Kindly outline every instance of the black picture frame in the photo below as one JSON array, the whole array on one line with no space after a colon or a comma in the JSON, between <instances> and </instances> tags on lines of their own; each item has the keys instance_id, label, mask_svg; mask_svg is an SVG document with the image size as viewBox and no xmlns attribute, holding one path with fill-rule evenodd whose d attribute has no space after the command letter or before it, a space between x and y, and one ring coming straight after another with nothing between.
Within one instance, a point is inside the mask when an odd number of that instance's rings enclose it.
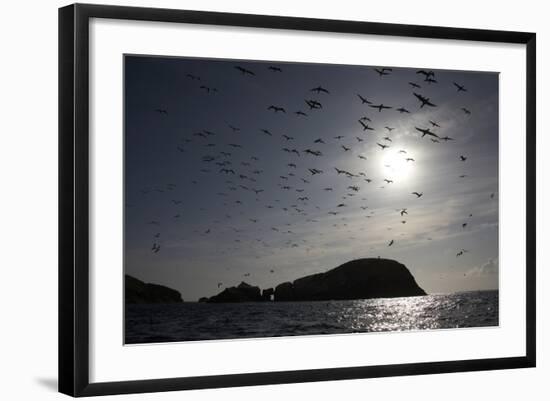
<instances>
[{"instance_id":1,"label":"black picture frame","mask_svg":"<svg viewBox=\"0 0 550 401\"><path fill-rule=\"evenodd\" d=\"M274 384L457 372L535 367L536 362L536 251L536 186L535 176L536 116L536 34L532 33L333 20L163 9L79 4L59 8L59 295L59 391L72 396L88 396ZM526 46L526 142L527 148L526 187L526 355L515 357L372 366L188 377L114 382L89 383L89 248L89 144L88 140L89 108L89 22L91 18L150 21L329 32L522 44Z\"/></svg>"}]
</instances>

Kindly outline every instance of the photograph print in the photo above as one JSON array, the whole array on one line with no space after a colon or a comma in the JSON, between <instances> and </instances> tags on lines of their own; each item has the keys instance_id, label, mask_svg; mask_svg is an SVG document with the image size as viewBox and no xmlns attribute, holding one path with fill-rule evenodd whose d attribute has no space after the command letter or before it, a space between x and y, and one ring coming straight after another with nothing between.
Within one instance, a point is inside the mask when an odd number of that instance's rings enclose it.
<instances>
[{"instance_id":1,"label":"photograph print","mask_svg":"<svg viewBox=\"0 0 550 401\"><path fill-rule=\"evenodd\" d=\"M421 330L458 329L499 326L499 74L495 72L440 70L428 66L404 67L124 55L124 344Z\"/></svg>"}]
</instances>

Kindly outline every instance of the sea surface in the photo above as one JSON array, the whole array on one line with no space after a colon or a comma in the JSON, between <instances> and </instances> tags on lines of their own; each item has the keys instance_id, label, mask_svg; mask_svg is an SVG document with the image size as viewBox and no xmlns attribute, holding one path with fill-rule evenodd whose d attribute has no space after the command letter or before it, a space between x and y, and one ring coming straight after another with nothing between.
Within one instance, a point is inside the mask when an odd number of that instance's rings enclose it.
<instances>
[{"instance_id":1,"label":"sea surface","mask_svg":"<svg viewBox=\"0 0 550 401\"><path fill-rule=\"evenodd\" d=\"M498 291L475 291L440 295L431 295L414 297L335 301L293 302L275 302L219 304L194 303L168 304L127 305L125 317L125 344L185 341L327 334L457 328L495 326L499 325Z\"/></svg>"}]
</instances>

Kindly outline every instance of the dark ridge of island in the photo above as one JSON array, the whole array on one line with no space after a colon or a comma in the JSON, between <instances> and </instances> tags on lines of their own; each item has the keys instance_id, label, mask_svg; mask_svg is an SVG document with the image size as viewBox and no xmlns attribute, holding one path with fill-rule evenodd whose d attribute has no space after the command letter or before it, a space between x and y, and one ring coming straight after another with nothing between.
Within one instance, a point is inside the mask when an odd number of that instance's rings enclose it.
<instances>
[{"instance_id":1,"label":"dark ridge of island","mask_svg":"<svg viewBox=\"0 0 550 401\"><path fill-rule=\"evenodd\" d=\"M252 286L245 282L241 282L238 286L226 288L220 293L207 299L201 298L200 302L217 303L225 303L248 302L258 302L263 301L260 288L257 286Z\"/></svg>"},{"instance_id":2,"label":"dark ridge of island","mask_svg":"<svg viewBox=\"0 0 550 401\"><path fill-rule=\"evenodd\" d=\"M306 301L329 300L343 300L377 298L386 298L416 296L426 295L425 291L419 287L409 270L402 264L394 260L377 258L365 258L348 262L324 273L314 274L297 279L293 283L287 282L279 285L275 288L274 301Z\"/></svg>"},{"instance_id":3,"label":"dark ridge of island","mask_svg":"<svg viewBox=\"0 0 550 401\"><path fill-rule=\"evenodd\" d=\"M183 300L179 291L158 284L146 283L136 278L126 274L125 277L125 300L126 304L140 304L163 303L182 303Z\"/></svg>"},{"instance_id":4,"label":"dark ridge of island","mask_svg":"<svg viewBox=\"0 0 550 401\"><path fill-rule=\"evenodd\" d=\"M354 299L389 298L427 295L425 291L418 285L409 270L402 264L394 260L377 258L365 258L348 262L326 272L305 276L294 281L282 283L275 287L261 291L259 287L242 282L238 286L227 288L217 295L209 298L203 297L199 302L220 303L276 301L274 302L295 301L350 300Z\"/></svg>"}]
</instances>

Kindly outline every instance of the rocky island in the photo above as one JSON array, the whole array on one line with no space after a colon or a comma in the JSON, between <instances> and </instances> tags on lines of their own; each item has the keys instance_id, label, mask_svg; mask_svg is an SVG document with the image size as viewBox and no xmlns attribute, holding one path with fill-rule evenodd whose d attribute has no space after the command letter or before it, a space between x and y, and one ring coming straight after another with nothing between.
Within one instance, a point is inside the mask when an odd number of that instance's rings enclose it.
<instances>
[{"instance_id":1,"label":"rocky island","mask_svg":"<svg viewBox=\"0 0 550 401\"><path fill-rule=\"evenodd\" d=\"M426 295L425 291L419 287L409 270L402 264L394 260L377 258L364 258L348 262L326 272L305 276L294 281L279 284L274 289L270 288L262 291L257 286L253 286L243 282L237 286L224 289L220 294L209 298L201 298L202 302L218 303L229 302L293 301L349 300L354 299L385 298L417 296Z\"/></svg>"},{"instance_id":2,"label":"rocky island","mask_svg":"<svg viewBox=\"0 0 550 401\"><path fill-rule=\"evenodd\" d=\"M136 278L126 274L125 277L125 300L126 304L170 303L182 303L183 301L180 292L165 286L150 283L146 283Z\"/></svg>"}]
</instances>

